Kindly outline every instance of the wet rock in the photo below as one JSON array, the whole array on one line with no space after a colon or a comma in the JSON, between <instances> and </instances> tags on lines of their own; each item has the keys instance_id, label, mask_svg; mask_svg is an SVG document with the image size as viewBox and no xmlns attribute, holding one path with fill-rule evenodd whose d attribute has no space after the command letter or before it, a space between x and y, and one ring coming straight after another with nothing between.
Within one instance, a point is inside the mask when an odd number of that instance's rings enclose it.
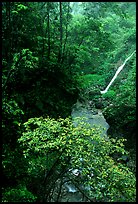
<instances>
[{"instance_id":1,"label":"wet rock","mask_svg":"<svg viewBox=\"0 0 138 204\"><path fill-rule=\"evenodd\" d=\"M68 191L68 193L76 193L77 191L77 190L73 184L70 184L66 183L64 184Z\"/></svg>"}]
</instances>

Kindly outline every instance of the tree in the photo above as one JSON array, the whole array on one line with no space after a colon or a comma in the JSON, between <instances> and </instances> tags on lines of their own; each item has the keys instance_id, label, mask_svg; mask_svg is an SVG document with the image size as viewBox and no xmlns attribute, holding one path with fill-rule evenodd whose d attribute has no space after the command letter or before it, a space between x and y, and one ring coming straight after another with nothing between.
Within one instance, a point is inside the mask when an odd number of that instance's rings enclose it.
<instances>
[{"instance_id":1,"label":"tree","mask_svg":"<svg viewBox=\"0 0 138 204\"><path fill-rule=\"evenodd\" d=\"M47 24L48 38L48 61L50 58L50 20L49 16L50 10L50 2L48 2L47 5Z\"/></svg>"},{"instance_id":2,"label":"tree","mask_svg":"<svg viewBox=\"0 0 138 204\"><path fill-rule=\"evenodd\" d=\"M41 194L39 199L43 199L43 201L51 201L52 197L55 202L56 198L56 192L54 189L58 188L58 181L61 180L62 182L67 178L75 183L75 185L79 187L86 197L91 201L129 201L135 201L135 177L131 171L125 166L115 161L111 155L118 154L118 155L126 153L124 149L123 139L117 140L113 139L109 139L100 136L98 128L88 128L87 124L80 122L77 127L74 127L72 123L68 118L56 120L48 118L44 118L33 118L28 120L25 124L25 131L19 140L24 156L28 162L28 175L30 179L31 177L30 184L35 177L38 177L38 171L41 179L41 191L45 194ZM81 177L75 178L69 171L69 169L78 169L81 173ZM89 185L91 186L91 190L87 192L81 188L83 183L83 187ZM37 193L38 195L38 188Z\"/></svg>"},{"instance_id":3,"label":"tree","mask_svg":"<svg viewBox=\"0 0 138 204\"><path fill-rule=\"evenodd\" d=\"M59 57L58 61L61 61L62 55L62 40L63 36L62 38L63 34L62 23L62 2L59 3L60 7L60 46L59 53Z\"/></svg>"}]
</instances>

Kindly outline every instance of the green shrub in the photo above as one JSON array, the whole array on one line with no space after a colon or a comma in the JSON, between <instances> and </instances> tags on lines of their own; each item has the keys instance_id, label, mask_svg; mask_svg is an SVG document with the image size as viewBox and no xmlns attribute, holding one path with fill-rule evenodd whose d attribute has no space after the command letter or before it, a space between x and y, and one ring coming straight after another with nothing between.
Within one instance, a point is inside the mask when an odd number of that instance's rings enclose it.
<instances>
[{"instance_id":1,"label":"green shrub","mask_svg":"<svg viewBox=\"0 0 138 204\"><path fill-rule=\"evenodd\" d=\"M101 137L98 128L88 128L87 125L82 122L76 127L74 127L70 119L61 119L61 118L57 120L48 118L40 118L31 118L24 124L25 130L22 136L19 141L23 149L24 156L28 162L29 165L28 170L29 175L33 176L34 174L35 178L43 172L47 172L47 178L46 182L47 187L51 189L46 192L49 193L52 191L52 182L54 186L57 178L62 172L63 174L63 169L68 169L73 168L82 169L82 176L81 181L76 179L77 184L83 183L83 185L90 185L92 189L88 192L91 199L96 199L96 201L111 201L115 202L120 201L126 201L135 202L135 190L136 179L134 175L127 167L122 164L115 162L111 156L111 155L115 153L120 154L126 154L123 143L124 139L110 139L106 137ZM80 158L83 158L83 162L80 161ZM94 176L90 176L92 172Z\"/></svg>"},{"instance_id":2,"label":"green shrub","mask_svg":"<svg viewBox=\"0 0 138 204\"><path fill-rule=\"evenodd\" d=\"M109 99L113 99L114 98L116 93L114 92L116 91L110 90L102 96L104 97L102 98Z\"/></svg>"},{"instance_id":3,"label":"green shrub","mask_svg":"<svg viewBox=\"0 0 138 204\"><path fill-rule=\"evenodd\" d=\"M34 202L36 200L36 196L35 196L30 192L29 192L25 186L20 186L20 185L16 188L8 189L3 193L2 202Z\"/></svg>"},{"instance_id":4,"label":"green shrub","mask_svg":"<svg viewBox=\"0 0 138 204\"><path fill-rule=\"evenodd\" d=\"M95 86L103 87L105 83L105 80L103 76L102 75L94 74L88 74L86 75L80 76L80 83L82 87L82 88L97 87Z\"/></svg>"}]
</instances>

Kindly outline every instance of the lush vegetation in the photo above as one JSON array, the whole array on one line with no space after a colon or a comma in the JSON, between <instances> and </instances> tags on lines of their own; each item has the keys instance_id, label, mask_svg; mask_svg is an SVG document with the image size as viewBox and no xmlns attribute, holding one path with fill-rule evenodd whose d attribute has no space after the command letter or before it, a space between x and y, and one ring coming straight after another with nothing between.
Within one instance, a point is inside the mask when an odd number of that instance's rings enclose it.
<instances>
[{"instance_id":1,"label":"lush vegetation","mask_svg":"<svg viewBox=\"0 0 138 204\"><path fill-rule=\"evenodd\" d=\"M136 108L136 64L135 55L129 60L107 93L102 95L100 91L105 89L114 75L117 69L124 61L136 48L136 6L134 2L84 2L80 3L76 2L2 2L2 123L3 140L2 157L2 168L3 172L2 199L3 202L22 202L59 201L61 194L61 188L64 184L65 176L78 187L82 185L91 187L87 192L84 188L82 193L86 196L88 201L118 202L117 201L135 202L136 191L135 164ZM92 108L101 108L110 126L109 133L109 138L101 138L98 128L91 129L81 124L76 127L74 127L70 118L72 106L78 99L85 105L90 101ZM133 164L134 165L127 165L119 162L122 156L128 154ZM69 173L69 169L79 169L81 172L81 176L75 177Z\"/></svg>"}]
</instances>

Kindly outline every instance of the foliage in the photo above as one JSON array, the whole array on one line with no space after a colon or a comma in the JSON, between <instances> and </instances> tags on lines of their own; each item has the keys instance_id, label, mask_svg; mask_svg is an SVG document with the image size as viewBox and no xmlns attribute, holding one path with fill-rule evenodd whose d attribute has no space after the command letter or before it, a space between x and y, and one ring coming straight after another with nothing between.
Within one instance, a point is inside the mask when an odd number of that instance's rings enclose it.
<instances>
[{"instance_id":1,"label":"foliage","mask_svg":"<svg viewBox=\"0 0 138 204\"><path fill-rule=\"evenodd\" d=\"M86 74L88 75L84 75L80 76L80 83L83 89L84 88L86 89L91 87L93 88L95 87L99 87L99 88L103 87L103 86L105 82L105 80L102 75L94 74Z\"/></svg>"},{"instance_id":2,"label":"foliage","mask_svg":"<svg viewBox=\"0 0 138 204\"><path fill-rule=\"evenodd\" d=\"M124 139L117 140L113 139L109 140L108 138L100 136L98 128L88 128L87 125L82 122L75 128L72 123L68 118L64 119L61 118L57 120L48 118L44 118L32 118L24 123L25 130L22 136L19 141L23 149L24 158L25 157L29 164L28 173L31 176L37 176L37 174L46 171L45 192L48 187L51 186L51 191L46 192L52 192L52 184L48 182L48 177L52 176L53 180L53 183L55 183L56 179L62 177L62 173L66 170L71 168L74 169L81 169L82 173L81 172L82 176L81 180L74 179L76 183L82 183L86 185L90 184L91 188L89 195L92 200L100 201L104 200L109 201L135 201L135 177L131 171L125 166L121 164L117 164L110 155L115 153L120 154L126 154L123 143ZM84 160L81 162L80 158ZM92 178L90 175L93 173Z\"/></svg>"},{"instance_id":3,"label":"foliage","mask_svg":"<svg viewBox=\"0 0 138 204\"><path fill-rule=\"evenodd\" d=\"M23 159L22 155L20 151L17 147L17 139L21 136L22 128L22 122L24 119L24 113L19 107L16 101L12 98L8 99L5 95L5 97L3 100L2 107L2 131L3 135L2 140L2 167L3 177L3 181L2 183L4 187L7 187L10 183L10 187L14 186L18 182L18 178L20 180L22 174L22 179L24 174L25 168L25 161L24 164L24 169L22 165Z\"/></svg>"},{"instance_id":4,"label":"foliage","mask_svg":"<svg viewBox=\"0 0 138 204\"><path fill-rule=\"evenodd\" d=\"M128 72L127 80L124 75L123 78L121 81L121 83L118 89L113 91L112 90L103 96L104 97L110 93L111 91L115 93L117 97L110 98L109 103L110 104L112 104L112 106L106 107L105 110L105 114L106 114L109 121L111 120L112 123L114 123L114 125L119 123L118 127L125 127L129 128L129 131L134 131L134 130L136 127L136 114L135 116L136 110L136 68L135 61L134 59L132 66L132 67ZM118 116L121 115L121 118Z\"/></svg>"},{"instance_id":5,"label":"foliage","mask_svg":"<svg viewBox=\"0 0 138 204\"><path fill-rule=\"evenodd\" d=\"M82 165L79 160L80 156L84 156L83 172L84 180L76 181L78 184L89 183L94 189L89 192L89 196L98 200L111 201L132 200L134 187L130 186L135 182L131 173L126 167L120 166L111 159L109 153L112 147L119 149L114 142L106 141L99 137L98 129L90 130L80 127L74 127L69 119L65 119L54 120L60 117L65 118L70 116L72 107L79 97L88 102L88 99L95 107L104 109L104 114L112 127L112 136L116 127L122 130L131 137L134 132L136 125L135 119L136 103L136 90L135 85L136 69L135 58L131 59L119 75L109 91L104 95L100 95L100 90L103 90L114 74L119 65L136 49L136 21L135 23L136 6L135 2L45 2L2 2L2 112L3 116L2 121L3 142L2 157L3 173L4 201L12 202L21 200L30 202L35 201L35 194L38 200L50 200L50 192L55 192L53 185L58 186L56 182L58 178L62 180L63 175L67 174L68 168L77 168ZM94 167L95 165L95 175L93 179L88 179L88 168ZM88 143L87 137L93 137L99 146ZM38 126L30 128L31 123ZM17 141L20 137L20 147ZM55 119L43 118L48 116ZM25 126L21 125L26 121ZM88 149L88 159L86 155ZM121 153L125 150L120 149ZM70 178L75 181L74 177ZM100 175L99 178L96 173Z\"/></svg>"},{"instance_id":6,"label":"foliage","mask_svg":"<svg viewBox=\"0 0 138 204\"><path fill-rule=\"evenodd\" d=\"M15 53L13 56L13 61L9 70L8 71L7 66L4 66L3 74L2 76L3 82L2 80L3 85L3 89L4 93L5 91L6 90L6 94L7 92L9 96L8 97L12 95L12 97L16 97L16 93L15 95L17 89L22 88L20 87L24 84L27 84L28 81L31 73L34 69L36 70L38 63L38 58L33 56L32 57L32 52L28 49L22 49L19 53ZM7 91L6 89L8 88L8 90Z\"/></svg>"},{"instance_id":7,"label":"foliage","mask_svg":"<svg viewBox=\"0 0 138 204\"><path fill-rule=\"evenodd\" d=\"M20 127L24 113L19 107L15 100L12 99L12 97L9 101L7 97L6 96L3 100L2 107L2 115L3 117L2 124L3 140L4 144L11 144L9 145L14 146L16 142L17 136L20 132ZM12 132L11 130L12 127Z\"/></svg>"},{"instance_id":8,"label":"foliage","mask_svg":"<svg viewBox=\"0 0 138 204\"><path fill-rule=\"evenodd\" d=\"M28 191L26 187L24 186L19 185L17 188L9 189L8 189L3 193L3 197L2 202L35 202L36 198L32 193Z\"/></svg>"},{"instance_id":9,"label":"foliage","mask_svg":"<svg viewBox=\"0 0 138 204\"><path fill-rule=\"evenodd\" d=\"M99 108L103 108L107 106L108 104L108 95L106 98L105 96L103 97L101 96L100 91L105 85L105 77L104 79L103 75L95 74L88 74L86 75L82 73L82 75L78 77L78 81L80 86L79 85L80 89L79 100L86 104L88 104L88 100L89 101L91 105L90 106L94 108L96 107Z\"/></svg>"},{"instance_id":10,"label":"foliage","mask_svg":"<svg viewBox=\"0 0 138 204\"><path fill-rule=\"evenodd\" d=\"M115 92L114 90L109 90L108 92L104 94L103 98L109 99L113 99L114 98L116 93Z\"/></svg>"},{"instance_id":11,"label":"foliage","mask_svg":"<svg viewBox=\"0 0 138 204\"><path fill-rule=\"evenodd\" d=\"M59 10L58 3L49 3L37 2L33 4L30 2L16 3L3 3L3 67L4 65L3 74L3 87L11 98L14 96L20 107L27 113L28 117L50 114L52 116L56 117L60 115L64 117L70 114L70 109L77 97L78 93L77 84L75 78L75 71L73 76L72 73L73 67L71 60L72 54L69 55L68 49L68 34L69 24L71 17L69 3L63 2L62 5L62 26L65 31L63 34L63 42L62 59L59 58L59 50L60 44L58 39L60 34L59 27ZM47 20L48 15L50 17L49 26ZM11 29L13 34L9 36L8 31L11 33ZM49 48L49 59L48 56L48 46ZM35 25L31 23L35 21ZM60 101L59 105L56 101ZM72 98L74 100L67 100ZM10 40L7 39L10 37ZM61 59L62 63L60 63Z\"/></svg>"}]
</instances>

